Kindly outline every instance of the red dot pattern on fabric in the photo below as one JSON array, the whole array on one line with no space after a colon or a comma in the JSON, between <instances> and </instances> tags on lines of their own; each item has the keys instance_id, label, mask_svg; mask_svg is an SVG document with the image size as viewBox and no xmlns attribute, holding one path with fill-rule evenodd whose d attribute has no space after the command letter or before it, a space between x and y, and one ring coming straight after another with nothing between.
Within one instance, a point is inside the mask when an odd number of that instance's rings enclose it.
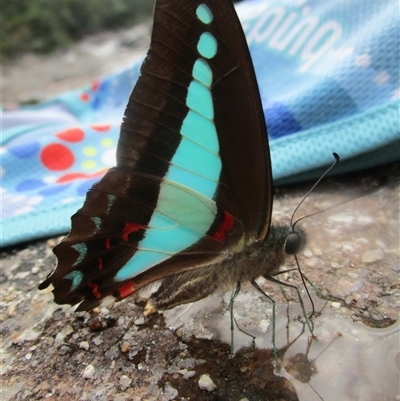
<instances>
[{"instance_id":1,"label":"red dot pattern on fabric","mask_svg":"<svg viewBox=\"0 0 400 401\"><path fill-rule=\"evenodd\" d=\"M79 142L83 140L85 135L83 130L78 128L73 128L63 131L59 132L55 134L56 137L67 142L71 142L74 143Z\"/></svg>"},{"instance_id":2,"label":"red dot pattern on fabric","mask_svg":"<svg viewBox=\"0 0 400 401\"><path fill-rule=\"evenodd\" d=\"M84 102L88 102L90 97L89 96L87 93L83 93L80 95L80 99Z\"/></svg>"},{"instance_id":3,"label":"red dot pattern on fabric","mask_svg":"<svg viewBox=\"0 0 400 401\"><path fill-rule=\"evenodd\" d=\"M91 125L91 128L96 131L99 132L105 132L109 130L110 130L111 126L112 125L106 124L102 124L104 125Z\"/></svg>"},{"instance_id":4,"label":"red dot pattern on fabric","mask_svg":"<svg viewBox=\"0 0 400 401\"><path fill-rule=\"evenodd\" d=\"M92 83L91 88L93 92L97 91L100 85L100 81L98 80L94 80Z\"/></svg>"},{"instance_id":5,"label":"red dot pattern on fabric","mask_svg":"<svg viewBox=\"0 0 400 401\"><path fill-rule=\"evenodd\" d=\"M54 171L58 171L65 170L71 167L75 163L75 158L71 150L61 144L53 143L48 145L43 149L41 153L40 158L44 166L50 170Z\"/></svg>"},{"instance_id":6,"label":"red dot pattern on fabric","mask_svg":"<svg viewBox=\"0 0 400 401\"><path fill-rule=\"evenodd\" d=\"M88 179L102 176L107 170L108 169L101 169L93 173L79 173L81 172L73 173L69 173L65 174L56 180L56 182L60 184L76 180L83 179Z\"/></svg>"}]
</instances>

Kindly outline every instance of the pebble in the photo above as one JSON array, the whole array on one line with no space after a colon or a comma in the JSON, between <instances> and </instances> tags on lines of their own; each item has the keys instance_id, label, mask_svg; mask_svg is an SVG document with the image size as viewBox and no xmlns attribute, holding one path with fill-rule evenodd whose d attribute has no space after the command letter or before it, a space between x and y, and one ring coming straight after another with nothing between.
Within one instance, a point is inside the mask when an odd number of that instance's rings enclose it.
<instances>
[{"instance_id":1,"label":"pebble","mask_svg":"<svg viewBox=\"0 0 400 401\"><path fill-rule=\"evenodd\" d=\"M320 248L314 248L313 251L314 255L318 256L322 256L323 252L322 254L322 249Z\"/></svg>"},{"instance_id":2,"label":"pebble","mask_svg":"<svg viewBox=\"0 0 400 401\"><path fill-rule=\"evenodd\" d=\"M180 339L184 334L184 332L182 328L178 328L175 332L175 333Z\"/></svg>"},{"instance_id":3,"label":"pebble","mask_svg":"<svg viewBox=\"0 0 400 401\"><path fill-rule=\"evenodd\" d=\"M74 330L71 325L67 325L56 335L55 340L58 344L59 343L63 342L65 338L66 337L70 334L73 333Z\"/></svg>"},{"instance_id":4,"label":"pebble","mask_svg":"<svg viewBox=\"0 0 400 401\"><path fill-rule=\"evenodd\" d=\"M11 317L16 315L16 308L17 310L16 305L17 307L16 303L12 303L7 309L7 316Z\"/></svg>"},{"instance_id":5,"label":"pebble","mask_svg":"<svg viewBox=\"0 0 400 401\"><path fill-rule=\"evenodd\" d=\"M111 346L104 354L107 359L112 360L117 359L120 355L120 347L116 344L112 346Z\"/></svg>"},{"instance_id":6,"label":"pebble","mask_svg":"<svg viewBox=\"0 0 400 401\"><path fill-rule=\"evenodd\" d=\"M203 330L196 333L195 332L195 337L199 339L202 339L209 340L213 339L214 335L213 333L206 329L203 329Z\"/></svg>"},{"instance_id":7,"label":"pebble","mask_svg":"<svg viewBox=\"0 0 400 401\"><path fill-rule=\"evenodd\" d=\"M92 340L93 344L97 346L103 343L103 341L101 337L99 336L97 337L96 337Z\"/></svg>"},{"instance_id":8,"label":"pebble","mask_svg":"<svg viewBox=\"0 0 400 401\"><path fill-rule=\"evenodd\" d=\"M306 263L309 268L313 268L319 266L321 262L319 261L321 260L316 257L310 257L312 258L305 259Z\"/></svg>"},{"instance_id":9,"label":"pebble","mask_svg":"<svg viewBox=\"0 0 400 401\"><path fill-rule=\"evenodd\" d=\"M71 352L71 348L66 345L62 345L59 350L58 353L60 355L65 355L70 353Z\"/></svg>"},{"instance_id":10,"label":"pebble","mask_svg":"<svg viewBox=\"0 0 400 401\"><path fill-rule=\"evenodd\" d=\"M341 247L343 251L350 252L355 252L356 250L355 246L354 245L354 244L347 242L346 243L342 243Z\"/></svg>"},{"instance_id":11,"label":"pebble","mask_svg":"<svg viewBox=\"0 0 400 401\"><path fill-rule=\"evenodd\" d=\"M262 333L266 333L270 325L270 320L266 319L262 319L259 324L260 330L261 328Z\"/></svg>"},{"instance_id":12,"label":"pebble","mask_svg":"<svg viewBox=\"0 0 400 401\"><path fill-rule=\"evenodd\" d=\"M87 341L82 341L81 343L80 341L79 348L82 349L88 350L90 345L89 346L89 342Z\"/></svg>"},{"instance_id":13,"label":"pebble","mask_svg":"<svg viewBox=\"0 0 400 401\"><path fill-rule=\"evenodd\" d=\"M189 370L185 368L186 369L182 369L177 372L179 373L185 378L183 379L188 379L192 377L196 374L196 372L192 370Z\"/></svg>"},{"instance_id":14,"label":"pebble","mask_svg":"<svg viewBox=\"0 0 400 401\"><path fill-rule=\"evenodd\" d=\"M102 329L102 324L101 320L97 317L94 317L89 323L89 325L90 331L94 332L99 331Z\"/></svg>"},{"instance_id":15,"label":"pebble","mask_svg":"<svg viewBox=\"0 0 400 401\"><path fill-rule=\"evenodd\" d=\"M15 280L21 279L22 280L28 277L31 273L28 271L24 271L26 272L18 272L14 277Z\"/></svg>"},{"instance_id":16,"label":"pebble","mask_svg":"<svg viewBox=\"0 0 400 401\"><path fill-rule=\"evenodd\" d=\"M306 249L303 251L303 255L308 258L312 257L313 255L312 251L308 249Z\"/></svg>"},{"instance_id":17,"label":"pebble","mask_svg":"<svg viewBox=\"0 0 400 401\"><path fill-rule=\"evenodd\" d=\"M84 370L83 375L82 375L84 379L91 379L93 377L95 373L95 369L93 365L91 364L88 364Z\"/></svg>"},{"instance_id":18,"label":"pebble","mask_svg":"<svg viewBox=\"0 0 400 401\"><path fill-rule=\"evenodd\" d=\"M130 342L126 341L123 341L121 345L121 352L125 353L128 352L131 347L131 346Z\"/></svg>"},{"instance_id":19,"label":"pebble","mask_svg":"<svg viewBox=\"0 0 400 401\"><path fill-rule=\"evenodd\" d=\"M168 383L166 383L164 387L164 398L167 400L173 400L177 398L179 394L177 390Z\"/></svg>"},{"instance_id":20,"label":"pebble","mask_svg":"<svg viewBox=\"0 0 400 401\"><path fill-rule=\"evenodd\" d=\"M65 237L60 237L58 242L54 241L54 239L50 239L47 241L47 245L52 248L59 242L61 242L61 240Z\"/></svg>"},{"instance_id":21,"label":"pebble","mask_svg":"<svg viewBox=\"0 0 400 401\"><path fill-rule=\"evenodd\" d=\"M362 257L362 262L365 263L372 263L384 259L384 254L382 250L378 249L373 249L375 250L370 250L364 253Z\"/></svg>"},{"instance_id":22,"label":"pebble","mask_svg":"<svg viewBox=\"0 0 400 401\"><path fill-rule=\"evenodd\" d=\"M202 390L206 390L210 392L216 389L216 387L217 387L208 374L203 374L198 381L199 387Z\"/></svg>"},{"instance_id":23,"label":"pebble","mask_svg":"<svg viewBox=\"0 0 400 401\"><path fill-rule=\"evenodd\" d=\"M350 272L346 274L350 277L350 278L355 279L359 277L358 274Z\"/></svg>"},{"instance_id":24,"label":"pebble","mask_svg":"<svg viewBox=\"0 0 400 401\"><path fill-rule=\"evenodd\" d=\"M137 325L143 325L145 321L144 317L142 317L144 316L140 317L134 321L134 324Z\"/></svg>"},{"instance_id":25,"label":"pebble","mask_svg":"<svg viewBox=\"0 0 400 401\"><path fill-rule=\"evenodd\" d=\"M137 365L137 370L140 371L148 371L148 367L145 363L141 362Z\"/></svg>"},{"instance_id":26,"label":"pebble","mask_svg":"<svg viewBox=\"0 0 400 401\"><path fill-rule=\"evenodd\" d=\"M128 377L129 376L123 375L120 378L119 383L121 390L124 391L129 387L132 381L133 380Z\"/></svg>"}]
</instances>

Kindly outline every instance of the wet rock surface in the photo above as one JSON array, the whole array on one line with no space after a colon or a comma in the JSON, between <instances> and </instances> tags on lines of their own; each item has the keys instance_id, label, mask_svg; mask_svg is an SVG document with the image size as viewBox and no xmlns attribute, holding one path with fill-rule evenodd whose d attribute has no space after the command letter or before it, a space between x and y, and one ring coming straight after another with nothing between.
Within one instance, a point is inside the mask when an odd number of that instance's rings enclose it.
<instances>
[{"instance_id":1,"label":"wet rock surface","mask_svg":"<svg viewBox=\"0 0 400 401\"><path fill-rule=\"evenodd\" d=\"M50 249L59 239L44 240L3 251L1 284L2 400L66 399L75 400L300 400L336 399L395 400L398 393L399 323L399 241L397 164L358 174L329 179L309 197L298 216L335 206L331 209L305 219L301 224L308 231L309 243L299 259L302 270L315 285L320 296L311 288L317 314L312 320L316 339L312 340L294 291L262 280L257 282L277 302L276 339L281 370L277 373L271 345L271 304L250 285L244 285L235 303L234 312L239 327L255 337L255 341L235 328L234 335L235 355L230 357L230 322L227 307L231 294L217 294L191 305L184 305L149 318L143 318L142 309L130 298L112 306L87 313L75 313L71 307L54 305L50 291L38 291L37 286L55 266L56 260ZM304 185L278 189L274 209L274 222L286 222L308 188ZM311 307L296 272L288 272L279 277L283 282L299 286L308 312ZM199 386L202 375L208 376L213 384ZM337 206L342 200L350 200L345 204Z\"/></svg>"}]
</instances>

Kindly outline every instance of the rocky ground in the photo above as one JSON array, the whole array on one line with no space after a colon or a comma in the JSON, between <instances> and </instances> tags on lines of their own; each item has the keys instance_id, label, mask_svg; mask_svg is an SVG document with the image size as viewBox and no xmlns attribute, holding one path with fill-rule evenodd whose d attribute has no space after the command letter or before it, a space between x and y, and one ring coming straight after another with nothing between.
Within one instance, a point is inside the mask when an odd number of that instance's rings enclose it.
<instances>
[{"instance_id":1,"label":"rocky ground","mask_svg":"<svg viewBox=\"0 0 400 401\"><path fill-rule=\"evenodd\" d=\"M311 292L318 313L312 321L316 338L309 344L310 336L294 293L283 288L289 302L283 297L280 287L259 279L260 286L278 303L276 332L278 353L282 366L280 374L274 371L274 358L271 349L271 305L252 286L246 285L236 301L234 311L239 326L255 337L255 346L251 347L251 338L234 329L236 355L230 357L230 320L226 310L230 294L218 294L189 306L182 306L148 319L142 317L141 308L130 299L91 313L74 313L72 308L54 305L50 291L37 291L37 286L54 267L56 261L50 249L59 239L35 242L3 251L1 318L2 352L2 400L54 399L91 400L317 400L377 400L395 400L398 395L399 322L399 273L398 188L395 181L397 164L371 171L368 175L331 178L311 195L302 211L322 210L354 195L354 190L376 187L369 193L347 203L306 219L302 224L309 234L309 244L299 258L303 271L322 292L321 298ZM286 221L306 190L306 185L278 189L275 204L275 221ZM296 272L281 276L282 281L297 285L305 295ZM203 388L201 379L209 376L212 381ZM307 310L311 308L308 299L304 298Z\"/></svg>"},{"instance_id":2,"label":"rocky ground","mask_svg":"<svg viewBox=\"0 0 400 401\"><path fill-rule=\"evenodd\" d=\"M336 400L391 401L400 399L399 380L399 205L398 164L392 164L360 173L327 179L315 190L302 207L298 216L323 211L304 220L300 223L309 235L309 243L298 259L303 271L317 290L310 289L316 312L312 320L315 340L311 336L294 291L258 279L261 287L277 302L276 341L280 370L274 369L275 361L271 346L271 303L249 285L244 286L235 303L234 312L239 327L255 337L255 341L235 328L235 355L230 357L230 319L227 310L230 294L218 294L188 306L182 306L150 318L143 318L141 309L132 298L90 313L75 313L72 308L53 304L51 291L37 291L37 286L54 267L56 262L51 249L60 239L47 239L2 250L2 262L0 307L2 366L1 396L2 400L193 400L255 400ZM145 48L146 26L129 40L112 34L90 39L63 54L42 59L30 55L5 66L3 72L3 104L13 108L21 102L37 101L71 88L86 84L98 75L131 63L137 52L129 49L128 43L139 43ZM310 183L276 189L274 222L287 223L292 212L307 191ZM308 313L312 308L296 272L282 274L281 281L299 286ZM123 54L121 59L109 55ZM75 61L67 68L68 59Z\"/></svg>"}]
</instances>

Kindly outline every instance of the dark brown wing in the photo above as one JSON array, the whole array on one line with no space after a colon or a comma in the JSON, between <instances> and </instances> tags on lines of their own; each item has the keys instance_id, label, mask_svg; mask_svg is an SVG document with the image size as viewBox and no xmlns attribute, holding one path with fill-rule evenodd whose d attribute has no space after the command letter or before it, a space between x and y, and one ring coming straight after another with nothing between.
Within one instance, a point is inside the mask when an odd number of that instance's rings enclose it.
<instances>
[{"instance_id":1,"label":"dark brown wing","mask_svg":"<svg viewBox=\"0 0 400 401\"><path fill-rule=\"evenodd\" d=\"M104 296L111 295L122 298L153 281L181 271L215 262L229 249L237 251L244 245L265 237L269 226L272 206L271 171L265 123L253 68L243 32L230 0L158 0L155 7L153 32L150 48L141 70L141 74L127 105L117 150L117 166L109 171L88 193L84 206L72 218L72 229L67 238L53 250L59 260L56 270L39 288L44 288L53 283L56 302L74 304L83 301L78 309L89 309L97 305Z\"/></svg>"}]
</instances>

